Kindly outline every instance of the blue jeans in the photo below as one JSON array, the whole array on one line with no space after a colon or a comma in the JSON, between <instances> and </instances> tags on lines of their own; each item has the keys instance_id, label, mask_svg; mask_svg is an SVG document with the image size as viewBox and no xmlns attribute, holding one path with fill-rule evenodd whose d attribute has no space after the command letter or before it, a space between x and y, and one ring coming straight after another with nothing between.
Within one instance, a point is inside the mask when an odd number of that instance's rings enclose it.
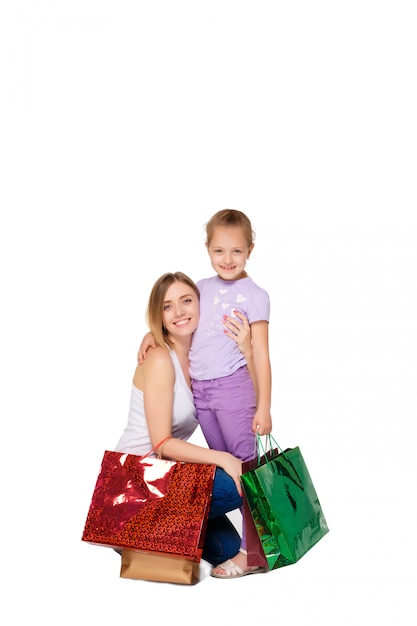
<instances>
[{"instance_id":1,"label":"blue jeans","mask_svg":"<svg viewBox=\"0 0 417 626\"><path fill-rule=\"evenodd\" d=\"M241 538L238 532L229 519L226 513L242 507L243 501L237 490L233 480L222 468L216 468L215 476L213 486L212 497L203 549L202 558L215 566L234 556L238 553L241 543Z\"/></svg>"}]
</instances>

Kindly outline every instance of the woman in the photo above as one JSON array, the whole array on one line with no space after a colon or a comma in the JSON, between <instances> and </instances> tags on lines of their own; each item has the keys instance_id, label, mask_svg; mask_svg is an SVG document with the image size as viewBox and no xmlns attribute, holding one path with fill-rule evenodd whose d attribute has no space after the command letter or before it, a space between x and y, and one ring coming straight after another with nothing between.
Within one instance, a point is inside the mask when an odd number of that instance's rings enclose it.
<instances>
[{"instance_id":1,"label":"woman","mask_svg":"<svg viewBox=\"0 0 417 626\"><path fill-rule=\"evenodd\" d=\"M201 447L187 441L198 426L191 388L188 357L192 336L199 320L199 292L193 281L182 272L163 274L152 287L147 310L147 323L158 347L150 351L145 361L137 366L133 380L128 424L116 447L116 451L143 455L163 441L163 457L179 461L214 464L216 468L212 498L203 553L203 558L214 566L219 565L237 555L240 549L240 535L225 514L242 506L242 492L240 477L242 469L241 461L230 453ZM227 334L236 341L246 358L251 362L251 346L249 325L244 317L241 325L228 318L226 322ZM232 576L261 572L265 569L246 566Z\"/></svg>"}]
</instances>

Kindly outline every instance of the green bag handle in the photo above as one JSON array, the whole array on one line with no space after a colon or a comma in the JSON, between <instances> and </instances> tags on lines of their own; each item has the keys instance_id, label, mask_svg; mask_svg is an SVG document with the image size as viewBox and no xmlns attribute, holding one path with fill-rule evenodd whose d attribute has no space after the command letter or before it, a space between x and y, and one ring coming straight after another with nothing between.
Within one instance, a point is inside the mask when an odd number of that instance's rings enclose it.
<instances>
[{"instance_id":1,"label":"green bag handle","mask_svg":"<svg viewBox=\"0 0 417 626\"><path fill-rule=\"evenodd\" d=\"M303 485L302 480L293 464L290 459L287 455L275 440L271 434L265 436L269 444L269 447L272 451L272 447L271 441L272 441L286 460L291 466L294 473L298 480L299 484L298 486L302 489L304 489ZM266 445L264 449L260 434L257 434L258 443L262 449L265 459L266 463L269 464L271 460L269 460L266 452L268 447ZM261 456L259 450L259 445L258 448L258 467L260 466L260 462Z\"/></svg>"},{"instance_id":2,"label":"green bag handle","mask_svg":"<svg viewBox=\"0 0 417 626\"><path fill-rule=\"evenodd\" d=\"M261 436L257 432L258 452L258 466L260 465L261 459L260 449L262 449L263 455L267 463L269 463L269 460L267 454L268 445L263 445ZM269 445L269 449L272 450L274 446L271 444L274 444L277 449L282 453L284 453L282 449L276 441L271 434L265 436L266 441Z\"/></svg>"}]
</instances>

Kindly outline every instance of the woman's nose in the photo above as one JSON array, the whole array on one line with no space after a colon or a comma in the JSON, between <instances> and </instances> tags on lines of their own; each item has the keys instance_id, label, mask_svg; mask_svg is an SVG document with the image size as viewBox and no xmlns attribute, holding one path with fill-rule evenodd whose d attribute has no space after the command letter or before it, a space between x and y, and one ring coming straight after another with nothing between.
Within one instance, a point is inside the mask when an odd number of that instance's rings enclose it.
<instances>
[{"instance_id":1,"label":"woman's nose","mask_svg":"<svg viewBox=\"0 0 417 626\"><path fill-rule=\"evenodd\" d=\"M175 305L175 314L177 317L181 317L183 314L183 308L181 303L179 303Z\"/></svg>"}]
</instances>

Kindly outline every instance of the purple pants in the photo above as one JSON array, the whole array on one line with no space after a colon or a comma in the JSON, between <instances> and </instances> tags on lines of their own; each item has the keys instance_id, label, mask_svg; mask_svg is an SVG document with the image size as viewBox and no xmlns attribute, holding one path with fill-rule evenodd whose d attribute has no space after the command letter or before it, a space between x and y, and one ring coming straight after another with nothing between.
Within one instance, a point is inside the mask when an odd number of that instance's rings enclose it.
<instances>
[{"instance_id":1,"label":"purple pants","mask_svg":"<svg viewBox=\"0 0 417 626\"><path fill-rule=\"evenodd\" d=\"M252 460L256 455L256 438L252 431L252 423L256 408L256 396L252 380L246 366L244 366L228 377L202 381L192 379L192 386L198 421L208 445L211 449L229 452L243 461ZM243 523L242 543L241 547L246 548L245 532Z\"/></svg>"}]
</instances>

